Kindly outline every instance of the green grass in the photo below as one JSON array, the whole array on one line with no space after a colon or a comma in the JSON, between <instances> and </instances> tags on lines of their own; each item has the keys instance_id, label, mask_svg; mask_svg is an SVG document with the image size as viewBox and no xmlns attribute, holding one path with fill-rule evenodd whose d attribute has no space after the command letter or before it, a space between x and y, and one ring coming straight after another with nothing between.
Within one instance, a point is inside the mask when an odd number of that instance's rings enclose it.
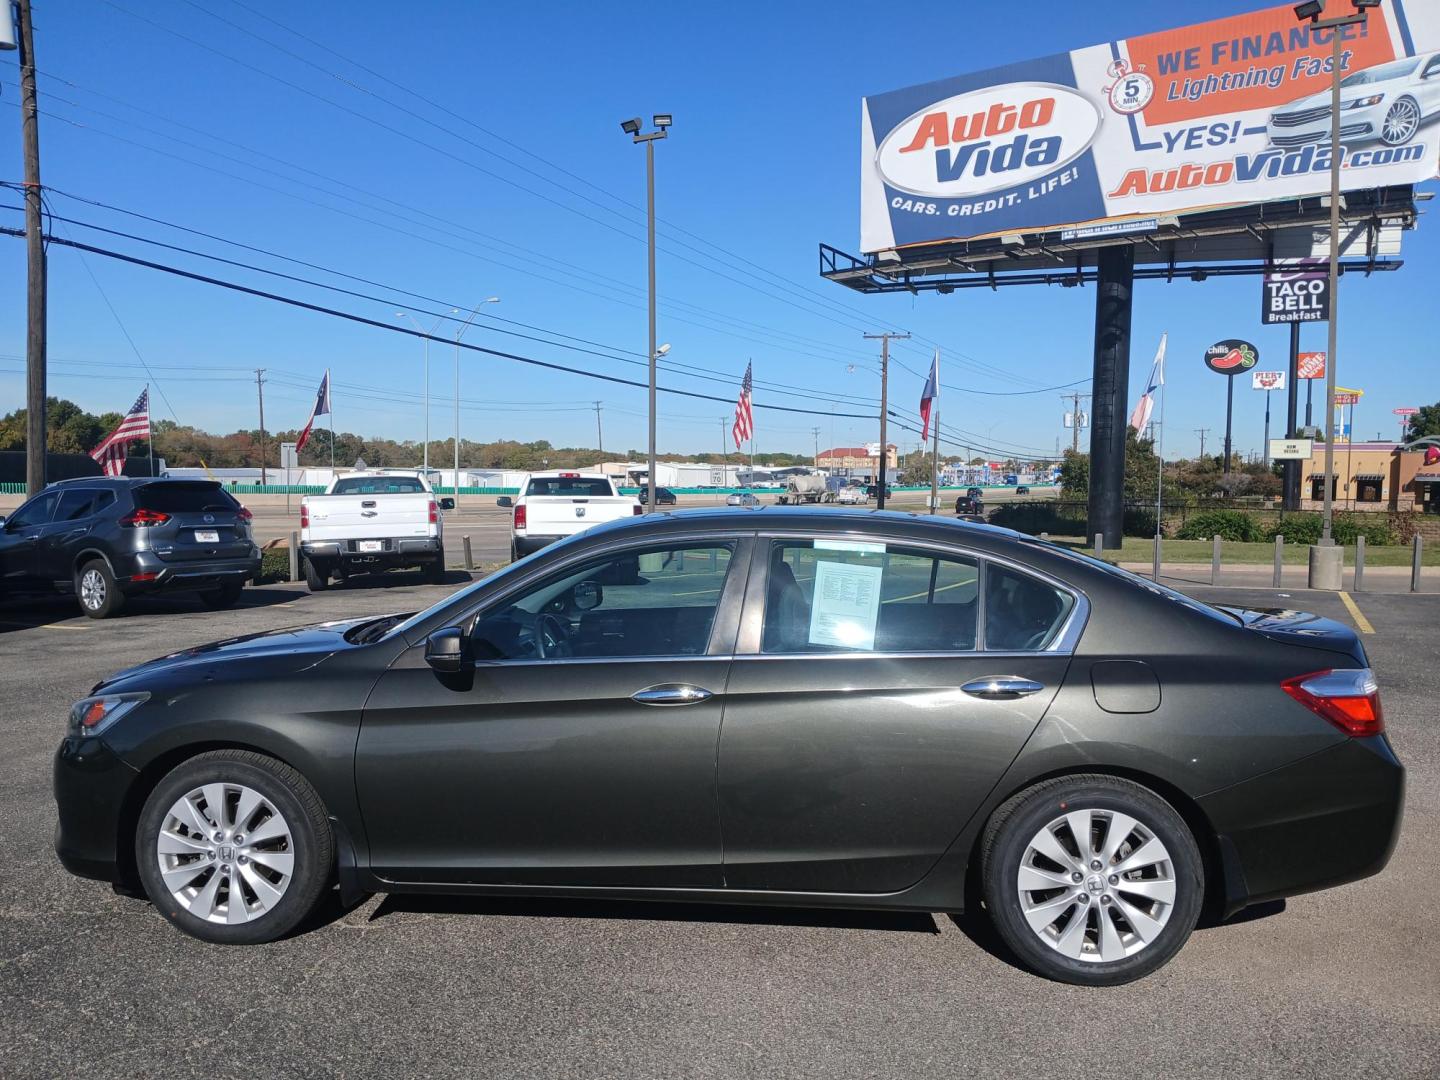
<instances>
[{"instance_id":1,"label":"green grass","mask_svg":"<svg viewBox=\"0 0 1440 1080\"><path fill-rule=\"evenodd\" d=\"M1244 564L1269 565L1273 563L1275 545L1268 543L1221 542L1221 564ZM1212 542L1166 539L1162 546L1162 558L1165 563L1208 564L1212 556ZM1153 558L1153 541L1148 538L1126 537L1120 549L1105 549L1104 554L1108 560L1129 563L1149 563ZM1409 546L1370 546L1366 550L1366 566L1411 566L1412 550ZM1306 565L1308 561L1308 546L1299 544L1285 544L1283 562L1287 565ZM1426 544L1422 552L1422 566L1440 566L1440 544ZM1092 547L1083 538L1051 536L1053 542L1082 549L1089 553ZM1345 564L1354 566L1354 546L1346 550Z\"/></svg>"}]
</instances>

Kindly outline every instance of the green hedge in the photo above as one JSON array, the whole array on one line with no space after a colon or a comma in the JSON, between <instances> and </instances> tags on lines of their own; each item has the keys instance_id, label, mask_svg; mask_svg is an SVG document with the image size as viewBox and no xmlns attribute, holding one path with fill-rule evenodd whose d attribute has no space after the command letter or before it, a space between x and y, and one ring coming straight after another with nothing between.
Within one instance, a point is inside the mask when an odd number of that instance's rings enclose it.
<instances>
[{"instance_id":1,"label":"green hedge","mask_svg":"<svg viewBox=\"0 0 1440 1080\"><path fill-rule=\"evenodd\" d=\"M1394 545L1400 542L1388 525L1382 522L1364 521L1345 514L1338 514L1333 517L1332 538L1338 545L1353 546L1359 536L1364 536L1367 545L1376 546ZM1318 543L1322 535L1322 515L1314 513L1291 513L1266 530L1266 539L1273 540L1276 535L1283 535L1286 543L1310 545Z\"/></svg>"},{"instance_id":2,"label":"green hedge","mask_svg":"<svg viewBox=\"0 0 1440 1080\"><path fill-rule=\"evenodd\" d=\"M992 524L1035 535L1043 533L1059 536L1085 536L1087 531L1087 515L1083 507L1058 508L1054 504L1038 503L1012 503L998 505L988 512L987 521ZM1133 537L1153 537L1155 530L1155 519L1153 510L1125 509L1122 527L1123 535Z\"/></svg>"},{"instance_id":3,"label":"green hedge","mask_svg":"<svg viewBox=\"0 0 1440 1080\"><path fill-rule=\"evenodd\" d=\"M1198 513L1188 518L1177 532L1177 538L1191 540L1208 540L1217 535L1224 541L1244 542L1259 542L1265 539L1265 533L1257 519L1251 514L1237 510L1212 510Z\"/></svg>"}]
</instances>

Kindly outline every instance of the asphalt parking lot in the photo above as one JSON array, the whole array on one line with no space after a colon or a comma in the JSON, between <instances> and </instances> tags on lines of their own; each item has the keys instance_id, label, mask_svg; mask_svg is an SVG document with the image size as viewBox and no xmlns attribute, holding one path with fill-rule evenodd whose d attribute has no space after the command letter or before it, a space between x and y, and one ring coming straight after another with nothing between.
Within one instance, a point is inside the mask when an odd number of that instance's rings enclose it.
<instances>
[{"instance_id":1,"label":"asphalt parking lot","mask_svg":"<svg viewBox=\"0 0 1440 1080\"><path fill-rule=\"evenodd\" d=\"M1410 772L1405 827L1392 863L1381 876L1198 931L1183 952L1155 977L1113 990L1088 990L1045 982L1013 966L979 921L933 916L582 902L508 902L463 898L373 898L291 939L247 950L205 945L174 932L144 904L66 874L53 857L50 763L68 705L104 674L160 654L232 634L426 605L469 579L454 572L446 586L422 586L414 574L312 596L294 584L247 590L239 609L216 614L183 597L132 603L123 617L99 623L77 617L72 602L0 607L0 1074L6 1077L135 1076L853 1077L1056 1076L1440 1076L1440 701L1436 640L1440 609L1436 596L1364 595L1353 598L1374 632L1364 637L1381 682L1389 735ZM1335 594L1190 587L1202 599L1312 609L1353 624L1352 614Z\"/></svg>"}]
</instances>

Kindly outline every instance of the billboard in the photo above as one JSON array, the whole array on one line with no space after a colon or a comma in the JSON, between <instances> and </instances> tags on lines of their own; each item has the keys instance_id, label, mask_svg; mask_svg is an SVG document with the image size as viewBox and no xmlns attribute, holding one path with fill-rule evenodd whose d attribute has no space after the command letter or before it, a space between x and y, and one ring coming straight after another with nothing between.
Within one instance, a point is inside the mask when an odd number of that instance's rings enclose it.
<instances>
[{"instance_id":1,"label":"billboard","mask_svg":"<svg viewBox=\"0 0 1440 1080\"><path fill-rule=\"evenodd\" d=\"M1012 232L1091 227L1112 230L1114 221L1328 193L1331 31L1311 29L1287 5L1101 45L868 97L862 102L861 245L864 252ZM1440 109L1440 7L1431 0L1384 0L1363 25L1341 28L1343 181L1346 190L1419 182L1440 171L1440 128L1424 122Z\"/></svg>"},{"instance_id":2,"label":"billboard","mask_svg":"<svg viewBox=\"0 0 1440 1080\"><path fill-rule=\"evenodd\" d=\"M1298 379L1311 380L1324 379L1326 375L1326 360L1327 354L1323 352L1299 352L1297 356Z\"/></svg>"},{"instance_id":3,"label":"billboard","mask_svg":"<svg viewBox=\"0 0 1440 1080\"><path fill-rule=\"evenodd\" d=\"M1329 292L1328 261L1316 258L1308 259L1276 260L1280 265L1273 271L1265 274L1262 279L1262 324L1279 324L1327 320L1329 311Z\"/></svg>"},{"instance_id":4,"label":"billboard","mask_svg":"<svg viewBox=\"0 0 1440 1080\"><path fill-rule=\"evenodd\" d=\"M1258 349L1252 344L1240 339L1224 339L1206 349L1204 356L1206 366L1214 372L1231 377L1253 369L1258 361Z\"/></svg>"},{"instance_id":5,"label":"billboard","mask_svg":"<svg viewBox=\"0 0 1440 1080\"><path fill-rule=\"evenodd\" d=\"M1286 373L1282 371L1251 370L1252 389L1264 391L1284 390L1286 385Z\"/></svg>"}]
</instances>

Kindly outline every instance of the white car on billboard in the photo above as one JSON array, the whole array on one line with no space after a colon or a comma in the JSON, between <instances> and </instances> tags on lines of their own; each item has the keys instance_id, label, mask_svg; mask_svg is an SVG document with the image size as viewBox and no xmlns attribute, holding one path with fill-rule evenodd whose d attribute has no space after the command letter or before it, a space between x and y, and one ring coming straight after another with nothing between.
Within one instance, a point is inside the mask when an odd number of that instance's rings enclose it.
<instances>
[{"instance_id":1,"label":"white car on billboard","mask_svg":"<svg viewBox=\"0 0 1440 1080\"><path fill-rule=\"evenodd\" d=\"M1440 52L1390 62L1354 72L1341 81L1341 141L1350 144L1377 140L1388 146L1399 146L1413 139L1424 122L1440 113ZM1285 149L1329 141L1331 125L1331 90L1327 90L1295 101L1274 111L1268 118L1267 133L1270 144Z\"/></svg>"}]
</instances>

